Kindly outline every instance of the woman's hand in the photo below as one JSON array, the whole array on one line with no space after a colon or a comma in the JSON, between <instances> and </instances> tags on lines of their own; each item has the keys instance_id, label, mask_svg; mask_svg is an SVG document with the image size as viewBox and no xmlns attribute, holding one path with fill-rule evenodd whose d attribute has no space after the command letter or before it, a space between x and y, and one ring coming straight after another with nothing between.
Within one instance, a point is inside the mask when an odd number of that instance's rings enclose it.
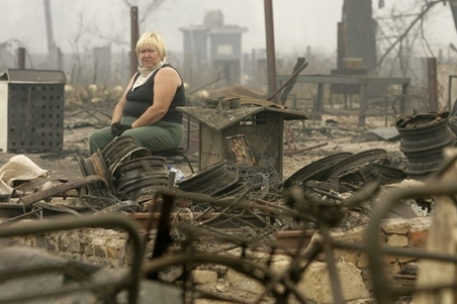
<instances>
[{"instance_id":1,"label":"woman's hand","mask_svg":"<svg viewBox=\"0 0 457 304\"><path fill-rule=\"evenodd\" d=\"M120 136L123 132L127 130L132 128L132 126L130 125L121 124L120 122L116 122L112 124L111 125L111 132L114 137Z\"/></svg>"}]
</instances>

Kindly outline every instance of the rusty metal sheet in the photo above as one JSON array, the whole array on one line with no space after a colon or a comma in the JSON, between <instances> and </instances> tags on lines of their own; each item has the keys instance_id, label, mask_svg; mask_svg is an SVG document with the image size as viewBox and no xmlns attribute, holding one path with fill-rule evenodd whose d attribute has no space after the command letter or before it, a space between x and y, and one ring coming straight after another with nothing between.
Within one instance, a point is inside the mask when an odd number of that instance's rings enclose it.
<instances>
[{"instance_id":1,"label":"rusty metal sheet","mask_svg":"<svg viewBox=\"0 0 457 304\"><path fill-rule=\"evenodd\" d=\"M305 120L309 118L306 115L299 111L283 108L267 107L269 108L265 108L265 111L268 112L274 112L283 114L283 119L286 120Z\"/></svg>"},{"instance_id":2,"label":"rusty metal sheet","mask_svg":"<svg viewBox=\"0 0 457 304\"><path fill-rule=\"evenodd\" d=\"M258 113L262 111L262 107L241 107L237 109L222 110L199 107L178 107L177 109L201 122L218 131L228 127L239 122L243 119Z\"/></svg>"},{"instance_id":3,"label":"rusty metal sheet","mask_svg":"<svg viewBox=\"0 0 457 304\"><path fill-rule=\"evenodd\" d=\"M306 115L298 111L268 106L269 107L261 106L245 106L235 109L227 109L225 110L200 107L177 107L178 110L193 117L200 122L205 124L218 131L226 128L242 121L242 120L262 112L272 112L280 114L284 120L303 120L307 119Z\"/></svg>"},{"instance_id":4,"label":"rusty metal sheet","mask_svg":"<svg viewBox=\"0 0 457 304\"><path fill-rule=\"evenodd\" d=\"M394 127L386 127L382 128L376 128L368 131L370 132L381 138L385 140L396 140L401 138L401 136L397 129Z\"/></svg>"}]
</instances>

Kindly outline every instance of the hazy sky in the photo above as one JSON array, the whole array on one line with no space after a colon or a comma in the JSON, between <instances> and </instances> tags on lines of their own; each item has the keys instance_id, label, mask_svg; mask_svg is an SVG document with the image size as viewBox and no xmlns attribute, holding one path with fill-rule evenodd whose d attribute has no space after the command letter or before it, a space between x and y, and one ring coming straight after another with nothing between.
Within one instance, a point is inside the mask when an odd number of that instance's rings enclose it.
<instances>
[{"instance_id":1,"label":"hazy sky","mask_svg":"<svg viewBox=\"0 0 457 304\"><path fill-rule=\"evenodd\" d=\"M163 34L169 50L181 51L183 39L179 27L202 24L205 11L211 9L221 9L224 15L225 24L236 25L247 28L248 32L243 35L243 51L248 52L254 48L265 48L264 0L168 0L148 18L147 26L140 31L155 30ZM337 22L341 21L342 0L273 0L276 52L292 52L296 54L304 54L308 45L318 52L332 53L336 52L336 32ZM106 45L108 41L102 37L116 37L128 43L130 32L130 10L123 0L51 0L54 36L58 46L65 52L71 52L71 42L74 41L82 20L83 37L87 42L96 46ZM44 53L47 47L43 0L0 0L3 26L0 27L0 43L15 38L31 53ZM429 16L426 24L427 28L425 35L433 50L448 47L451 42L457 45L457 36L449 7L440 4L435 7ZM411 4L416 0L385 0L386 6L382 9L377 9L377 0L373 0L374 16L388 15L394 6L397 11L418 12L420 8ZM148 3L144 0L129 0L138 4L141 16L142 3ZM96 32L98 37L91 35Z\"/></svg>"}]
</instances>

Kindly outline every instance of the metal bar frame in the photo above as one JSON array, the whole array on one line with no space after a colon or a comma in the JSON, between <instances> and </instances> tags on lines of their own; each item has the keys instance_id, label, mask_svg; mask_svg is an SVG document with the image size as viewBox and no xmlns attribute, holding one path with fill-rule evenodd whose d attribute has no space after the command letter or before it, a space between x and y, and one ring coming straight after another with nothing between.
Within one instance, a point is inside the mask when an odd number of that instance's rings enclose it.
<instances>
[{"instance_id":1,"label":"metal bar frame","mask_svg":"<svg viewBox=\"0 0 457 304\"><path fill-rule=\"evenodd\" d=\"M121 280L114 282L121 286L128 287L128 303L133 304L137 303L140 285L140 280L142 273L142 265L144 253L144 246L143 241L139 233L139 228L137 223L126 216L117 214L101 214L78 218L71 216L54 217L52 221L42 221L34 223L25 223L20 225L0 227L0 237L22 236L49 232L53 231L75 229L89 227L96 227L103 228L115 226L119 226L128 232L133 248L133 255L130 273ZM92 284L75 288L65 289L65 292L70 293L82 290L93 289L106 286L106 282L101 284ZM50 293L33 295L34 299L41 297L48 297L53 295L62 294L60 291ZM19 301L30 298L31 295L26 294L19 297L15 297L14 301ZM0 299L0 302L8 302L13 299ZM113 282L108 283L113 285Z\"/></svg>"},{"instance_id":2,"label":"metal bar frame","mask_svg":"<svg viewBox=\"0 0 457 304\"><path fill-rule=\"evenodd\" d=\"M448 110L451 111L452 107L452 100L451 102L452 94L452 80L455 78L457 78L457 75L449 75L448 88L448 100L447 104L448 106Z\"/></svg>"},{"instance_id":3,"label":"metal bar frame","mask_svg":"<svg viewBox=\"0 0 457 304\"><path fill-rule=\"evenodd\" d=\"M402 114L406 108L405 105L408 100L408 95L411 78L388 78L367 76L347 75L342 76L334 75L318 75L298 75L296 79L297 82L317 84L318 86L318 91L314 105L313 117L320 119L323 108L323 88L324 84L356 84L360 85L360 99L359 114L358 127L365 127L365 119L367 107L367 94L366 94L368 85L380 84L389 85L397 84L402 85L402 92L403 96L401 103ZM277 75L277 81L286 81L292 77L289 75Z\"/></svg>"}]
</instances>

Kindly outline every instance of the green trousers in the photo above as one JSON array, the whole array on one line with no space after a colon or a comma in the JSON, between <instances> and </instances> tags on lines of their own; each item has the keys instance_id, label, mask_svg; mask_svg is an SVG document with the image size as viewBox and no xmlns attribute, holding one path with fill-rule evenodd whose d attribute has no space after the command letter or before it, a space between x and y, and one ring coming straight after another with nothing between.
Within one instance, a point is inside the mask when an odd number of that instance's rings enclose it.
<instances>
[{"instance_id":1,"label":"green trousers","mask_svg":"<svg viewBox=\"0 0 457 304\"><path fill-rule=\"evenodd\" d=\"M160 121L152 125L127 130L120 136L130 136L134 138L137 145L142 147L146 147L153 152L158 151L165 150L177 147L180 145L184 137L184 128L182 124ZM101 150L114 139L110 126L96 131L90 136L89 143L90 151L91 155L99 149ZM126 116L121 117L121 124L132 124L137 118Z\"/></svg>"}]
</instances>

